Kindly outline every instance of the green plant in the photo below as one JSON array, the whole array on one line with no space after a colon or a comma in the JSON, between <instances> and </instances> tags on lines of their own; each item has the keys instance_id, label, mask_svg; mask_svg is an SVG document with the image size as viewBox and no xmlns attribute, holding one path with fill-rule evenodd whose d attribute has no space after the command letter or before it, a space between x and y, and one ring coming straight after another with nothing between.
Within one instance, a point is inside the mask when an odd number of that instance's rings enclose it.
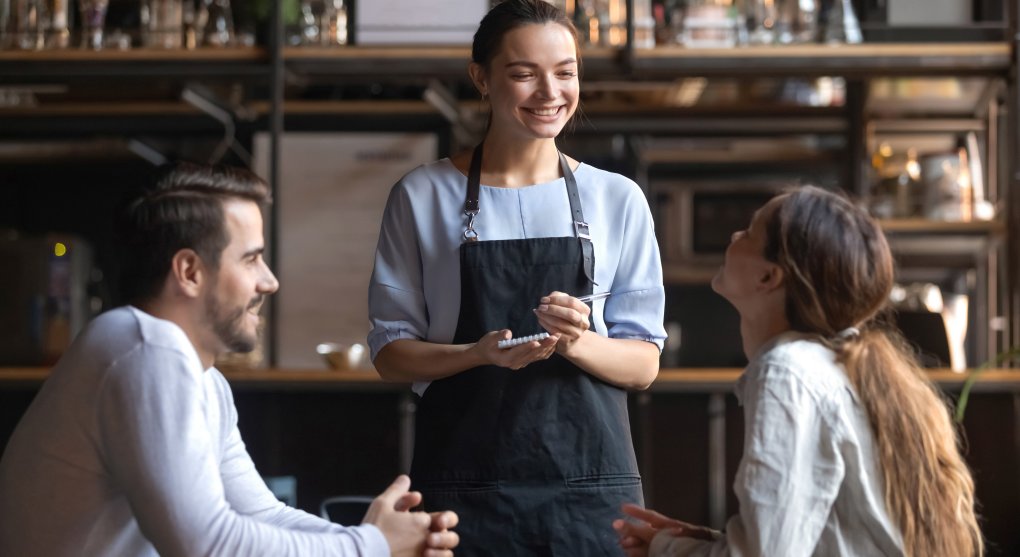
<instances>
[{"instance_id":1,"label":"green plant","mask_svg":"<svg viewBox=\"0 0 1020 557\"><path fill-rule=\"evenodd\" d=\"M992 359L971 370L962 388L961 393L956 406L956 410L954 418L957 423L961 423L963 419L968 402L970 392L974 384L982 373L990 368L999 366L1006 362L1020 357L1020 346L1012 348L997 355Z\"/></svg>"},{"instance_id":2,"label":"green plant","mask_svg":"<svg viewBox=\"0 0 1020 557\"><path fill-rule=\"evenodd\" d=\"M282 2L282 19L287 24L293 24L297 22L300 9L298 0L278 0ZM270 12L274 5L272 0L254 0L252 4L252 10L260 22L267 22L270 18Z\"/></svg>"}]
</instances>

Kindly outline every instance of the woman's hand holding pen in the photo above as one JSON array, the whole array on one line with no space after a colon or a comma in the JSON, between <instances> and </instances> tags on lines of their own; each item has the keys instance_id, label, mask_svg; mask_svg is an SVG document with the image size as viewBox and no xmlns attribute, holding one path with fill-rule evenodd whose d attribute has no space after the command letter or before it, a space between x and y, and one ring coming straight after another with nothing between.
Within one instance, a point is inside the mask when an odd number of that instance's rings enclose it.
<instances>
[{"instance_id":1,"label":"woman's hand holding pen","mask_svg":"<svg viewBox=\"0 0 1020 557\"><path fill-rule=\"evenodd\" d=\"M589 328L589 316L592 309L579 299L561 292L555 291L540 299L540 305L534 310L541 326L552 336L560 338L554 349L562 355L569 356L571 350Z\"/></svg>"},{"instance_id":2,"label":"woman's hand holding pen","mask_svg":"<svg viewBox=\"0 0 1020 557\"><path fill-rule=\"evenodd\" d=\"M553 334L540 341L532 341L509 348L502 349L497 346L499 341L511 338L512 334L509 329L489 332L478 341L474 348L485 362L489 364L514 370L518 370L533 362L546 359L555 352L559 335Z\"/></svg>"}]
</instances>

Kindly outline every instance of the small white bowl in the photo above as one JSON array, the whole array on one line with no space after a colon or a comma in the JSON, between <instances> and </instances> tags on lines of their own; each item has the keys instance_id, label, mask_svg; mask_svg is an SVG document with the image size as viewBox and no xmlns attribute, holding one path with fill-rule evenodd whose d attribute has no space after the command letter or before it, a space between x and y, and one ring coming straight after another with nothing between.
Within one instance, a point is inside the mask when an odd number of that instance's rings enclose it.
<instances>
[{"instance_id":1,"label":"small white bowl","mask_svg":"<svg viewBox=\"0 0 1020 557\"><path fill-rule=\"evenodd\" d=\"M322 343L316 346L317 353L323 356L327 364L331 369L338 370L351 370L361 368L364 362L366 354L366 349L364 345L357 343L352 344L332 343Z\"/></svg>"}]
</instances>

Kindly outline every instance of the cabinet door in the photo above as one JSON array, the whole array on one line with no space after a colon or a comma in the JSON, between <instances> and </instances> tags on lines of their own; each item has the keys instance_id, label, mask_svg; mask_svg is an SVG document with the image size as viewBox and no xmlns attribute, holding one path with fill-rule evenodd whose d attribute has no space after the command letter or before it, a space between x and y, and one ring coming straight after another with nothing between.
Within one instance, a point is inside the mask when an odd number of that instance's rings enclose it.
<instances>
[{"instance_id":1,"label":"cabinet door","mask_svg":"<svg viewBox=\"0 0 1020 557\"><path fill-rule=\"evenodd\" d=\"M278 276L282 285L277 296L277 365L281 367L322 367L323 361L314 349L320 342L364 343L368 330L367 295L381 219L387 197L393 184L417 165L436 159L438 139L432 133L285 133L280 142L281 175L275 197L279 206ZM255 167L263 176L268 174L269 136L261 133L255 140Z\"/></svg>"}]
</instances>

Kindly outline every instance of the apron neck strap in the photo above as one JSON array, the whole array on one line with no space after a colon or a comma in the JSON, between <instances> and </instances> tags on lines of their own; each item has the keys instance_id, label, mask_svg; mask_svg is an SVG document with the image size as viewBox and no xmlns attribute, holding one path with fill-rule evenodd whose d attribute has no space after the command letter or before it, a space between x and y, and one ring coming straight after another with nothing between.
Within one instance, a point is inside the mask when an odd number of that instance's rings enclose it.
<instances>
[{"instance_id":1,"label":"apron neck strap","mask_svg":"<svg viewBox=\"0 0 1020 557\"><path fill-rule=\"evenodd\" d=\"M565 156L558 151L559 160L567 191L572 216L574 233L581 245L584 262L584 271L587 278L594 284L594 265L593 246L591 242L589 227L584 217L575 177ZM468 223L463 235L464 240L469 242L478 241L478 235L474 227L475 219L480 210L479 203L480 181L483 147L483 143L479 143L474 149L469 169L464 213L468 218Z\"/></svg>"},{"instance_id":2,"label":"apron neck strap","mask_svg":"<svg viewBox=\"0 0 1020 557\"><path fill-rule=\"evenodd\" d=\"M472 155L468 177L468 187L465 205L465 214L477 214L479 210L479 196L483 143L479 143L475 148Z\"/></svg>"},{"instance_id":3,"label":"apron neck strap","mask_svg":"<svg viewBox=\"0 0 1020 557\"><path fill-rule=\"evenodd\" d=\"M590 240L589 228L584 218L582 207L575 178L573 173L565 156L560 151L558 153L561 169L566 186L573 222L575 237L582 239Z\"/></svg>"},{"instance_id":4,"label":"apron neck strap","mask_svg":"<svg viewBox=\"0 0 1020 557\"><path fill-rule=\"evenodd\" d=\"M574 223L575 236L582 238L588 237L588 226L584 219L583 212L574 175L565 156L559 151L558 156L568 195L572 216ZM465 213L469 215L477 215L479 208L480 176L481 172L483 143L479 143L473 151L467 178L467 189L465 203Z\"/></svg>"}]
</instances>

